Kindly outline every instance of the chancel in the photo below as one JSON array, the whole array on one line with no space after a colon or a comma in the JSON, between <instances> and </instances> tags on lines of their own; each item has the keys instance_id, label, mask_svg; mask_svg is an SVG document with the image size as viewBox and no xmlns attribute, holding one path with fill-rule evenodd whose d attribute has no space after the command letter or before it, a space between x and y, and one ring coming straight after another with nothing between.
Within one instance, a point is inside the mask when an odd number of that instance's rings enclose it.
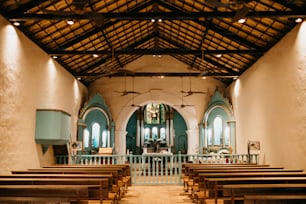
<instances>
[{"instance_id":1,"label":"chancel","mask_svg":"<svg viewBox=\"0 0 306 204\"><path fill-rule=\"evenodd\" d=\"M305 93L306 69L306 1L300 0L171 0L125 0L109 1L87 0L8 0L0 2L0 203L69 203L73 202L113 204L128 203L142 203L147 200L156 203L259 203L305 203L306 135L306 97ZM140 197L152 194L154 186L160 188L157 195L152 199ZM169 196L163 196L170 185L178 188ZM143 190L144 185L153 189ZM178 199L166 200L172 196ZM139 186L140 192L135 191Z\"/></svg>"}]
</instances>

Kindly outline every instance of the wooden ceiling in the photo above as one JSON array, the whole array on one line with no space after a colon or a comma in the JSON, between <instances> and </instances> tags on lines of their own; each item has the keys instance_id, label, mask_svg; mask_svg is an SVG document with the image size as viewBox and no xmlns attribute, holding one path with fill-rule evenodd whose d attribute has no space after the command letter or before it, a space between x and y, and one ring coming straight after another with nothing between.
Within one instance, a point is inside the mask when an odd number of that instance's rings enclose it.
<instances>
[{"instance_id":1,"label":"wooden ceiling","mask_svg":"<svg viewBox=\"0 0 306 204\"><path fill-rule=\"evenodd\" d=\"M17 27L73 75L87 85L101 77L136 76L156 76L162 73L147 72L145 73L128 71L124 66L144 55L160 56L169 55L186 64L186 72L170 72L164 71L163 76L183 76L187 75L204 76L212 76L227 84L231 83L234 78L239 76L262 56L297 24L295 20L299 17L304 19L306 15L306 3L302 0L201 0L2 0L0 7L0 13L13 24L17 22L21 24ZM68 25L67 20L73 20L74 24ZM237 22L242 18L246 19L244 23Z\"/></svg>"}]
</instances>

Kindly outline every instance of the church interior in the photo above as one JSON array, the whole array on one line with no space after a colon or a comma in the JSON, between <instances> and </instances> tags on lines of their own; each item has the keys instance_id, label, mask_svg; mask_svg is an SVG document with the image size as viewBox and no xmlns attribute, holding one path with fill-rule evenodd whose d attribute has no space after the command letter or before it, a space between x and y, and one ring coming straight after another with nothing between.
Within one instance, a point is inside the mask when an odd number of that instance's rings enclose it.
<instances>
[{"instance_id":1,"label":"church interior","mask_svg":"<svg viewBox=\"0 0 306 204\"><path fill-rule=\"evenodd\" d=\"M73 164L129 163L131 172L136 172L135 177L125 182L122 194L129 183L140 184L145 181L135 179L138 175L157 176L182 176L184 168L189 169L181 163L229 163L233 165L252 163L290 169L306 169L306 93L306 2L301 0L148 0L103 0L6 0L0 2L0 184L2 174L54 165Z\"/></svg>"}]
</instances>

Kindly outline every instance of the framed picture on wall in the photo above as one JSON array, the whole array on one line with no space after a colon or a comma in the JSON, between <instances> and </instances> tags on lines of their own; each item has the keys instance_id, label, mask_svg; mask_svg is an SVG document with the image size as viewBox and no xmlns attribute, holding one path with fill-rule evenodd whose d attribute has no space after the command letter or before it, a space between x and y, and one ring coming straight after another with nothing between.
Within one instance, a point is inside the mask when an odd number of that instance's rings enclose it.
<instances>
[{"instance_id":1,"label":"framed picture on wall","mask_svg":"<svg viewBox=\"0 0 306 204\"><path fill-rule=\"evenodd\" d=\"M251 150L260 150L260 141L249 141L248 144L248 149Z\"/></svg>"},{"instance_id":2,"label":"framed picture on wall","mask_svg":"<svg viewBox=\"0 0 306 204\"><path fill-rule=\"evenodd\" d=\"M71 149L74 150L82 150L82 146L83 146L81 141L75 141L71 143Z\"/></svg>"}]
</instances>

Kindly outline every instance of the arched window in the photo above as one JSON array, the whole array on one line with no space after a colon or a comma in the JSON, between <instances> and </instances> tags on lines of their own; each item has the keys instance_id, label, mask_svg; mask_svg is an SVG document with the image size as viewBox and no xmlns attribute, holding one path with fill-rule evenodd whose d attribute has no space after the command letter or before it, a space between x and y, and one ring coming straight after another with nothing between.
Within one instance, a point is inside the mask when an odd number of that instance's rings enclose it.
<instances>
[{"instance_id":1,"label":"arched window","mask_svg":"<svg viewBox=\"0 0 306 204\"><path fill-rule=\"evenodd\" d=\"M160 138L162 139L166 139L166 130L163 126L160 130Z\"/></svg>"},{"instance_id":2,"label":"arched window","mask_svg":"<svg viewBox=\"0 0 306 204\"><path fill-rule=\"evenodd\" d=\"M83 147L85 148L89 148L89 140L90 136L89 132L87 128L86 127L83 131Z\"/></svg>"},{"instance_id":3,"label":"arched window","mask_svg":"<svg viewBox=\"0 0 306 204\"><path fill-rule=\"evenodd\" d=\"M107 131L103 131L102 136L102 147L107 147L107 146L108 140L107 142L108 138L108 132Z\"/></svg>"},{"instance_id":4,"label":"arched window","mask_svg":"<svg viewBox=\"0 0 306 204\"><path fill-rule=\"evenodd\" d=\"M215 118L213 122L213 131L214 145L223 145L222 142L223 144L222 131L223 133L222 122L222 118L218 116L216 117Z\"/></svg>"},{"instance_id":5,"label":"arched window","mask_svg":"<svg viewBox=\"0 0 306 204\"><path fill-rule=\"evenodd\" d=\"M97 123L93 123L92 128L92 148L99 148L100 132L100 125Z\"/></svg>"},{"instance_id":6,"label":"arched window","mask_svg":"<svg viewBox=\"0 0 306 204\"><path fill-rule=\"evenodd\" d=\"M144 136L145 140L149 140L150 138L150 128L145 128L144 132Z\"/></svg>"},{"instance_id":7,"label":"arched window","mask_svg":"<svg viewBox=\"0 0 306 204\"><path fill-rule=\"evenodd\" d=\"M152 128L152 136L153 140L157 140L158 138L158 129L156 126Z\"/></svg>"}]
</instances>

